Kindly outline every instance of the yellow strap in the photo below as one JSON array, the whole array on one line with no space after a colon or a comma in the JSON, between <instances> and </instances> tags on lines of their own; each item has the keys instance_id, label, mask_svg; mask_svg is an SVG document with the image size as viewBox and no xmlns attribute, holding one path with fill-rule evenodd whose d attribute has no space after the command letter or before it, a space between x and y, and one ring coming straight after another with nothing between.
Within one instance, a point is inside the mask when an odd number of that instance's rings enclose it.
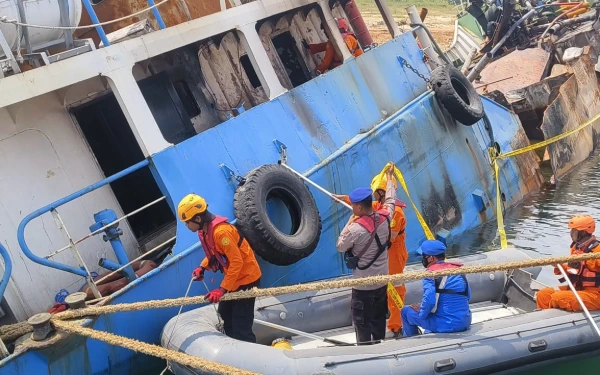
<instances>
[{"instance_id":1,"label":"yellow strap","mask_svg":"<svg viewBox=\"0 0 600 375\"><path fill-rule=\"evenodd\" d=\"M417 216L418 220L424 231L425 235L428 240L433 240L435 238L421 214L410 196L405 180L400 170L396 166L394 172L396 177L400 183L408 198ZM389 168L389 163L384 169L384 173L387 168Z\"/></svg>"},{"instance_id":2,"label":"yellow strap","mask_svg":"<svg viewBox=\"0 0 600 375\"><path fill-rule=\"evenodd\" d=\"M500 184L498 160L515 156L541 148L549 145L576 133L582 130L593 123L600 118L600 113L578 127L566 132L550 138L544 141L516 150L503 154L492 156L496 181L496 202L497 200L496 214L501 245L501 248L504 249L508 247L507 242L507 238L504 226L502 211L502 201L500 191ZM495 150L491 150L492 154Z\"/></svg>"},{"instance_id":3,"label":"yellow strap","mask_svg":"<svg viewBox=\"0 0 600 375\"><path fill-rule=\"evenodd\" d=\"M404 304L400 296L391 282L388 282L387 287L387 292L388 294L392 299L398 308L398 309L402 309L404 306Z\"/></svg>"},{"instance_id":4,"label":"yellow strap","mask_svg":"<svg viewBox=\"0 0 600 375\"><path fill-rule=\"evenodd\" d=\"M497 159L494 159L494 167L496 182L496 193L497 199L496 197L497 205L496 210L498 230L500 237L501 249L505 249L508 247L506 234L504 226L502 210L502 202L500 188L500 180L498 163Z\"/></svg>"},{"instance_id":5,"label":"yellow strap","mask_svg":"<svg viewBox=\"0 0 600 375\"><path fill-rule=\"evenodd\" d=\"M569 136L587 127L600 118L600 113L578 127L566 132L550 138L544 141L516 150L503 154L498 155L497 158L501 159L510 157L522 154L526 152L532 151L539 148L544 147Z\"/></svg>"}]
</instances>

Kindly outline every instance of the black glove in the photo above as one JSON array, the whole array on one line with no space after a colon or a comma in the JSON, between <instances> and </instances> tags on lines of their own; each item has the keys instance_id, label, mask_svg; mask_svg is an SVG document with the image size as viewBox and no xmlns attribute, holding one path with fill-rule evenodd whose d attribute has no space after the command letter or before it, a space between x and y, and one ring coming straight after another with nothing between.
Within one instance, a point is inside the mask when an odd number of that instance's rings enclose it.
<instances>
[{"instance_id":1,"label":"black glove","mask_svg":"<svg viewBox=\"0 0 600 375\"><path fill-rule=\"evenodd\" d=\"M302 43L303 47L306 49L310 49L308 42L304 39L303 38Z\"/></svg>"}]
</instances>

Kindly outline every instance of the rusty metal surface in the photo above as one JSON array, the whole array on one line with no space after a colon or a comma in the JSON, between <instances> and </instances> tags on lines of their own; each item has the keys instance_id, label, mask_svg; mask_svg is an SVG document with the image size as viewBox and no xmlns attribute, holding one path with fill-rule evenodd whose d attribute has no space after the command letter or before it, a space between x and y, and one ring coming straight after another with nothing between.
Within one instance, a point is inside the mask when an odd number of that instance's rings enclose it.
<instances>
[{"instance_id":1,"label":"rusty metal surface","mask_svg":"<svg viewBox=\"0 0 600 375\"><path fill-rule=\"evenodd\" d=\"M593 60L596 60L600 52L600 36L597 31L593 27L593 22L588 22L579 26L575 29L565 33L557 40L554 43L557 56L561 62L565 50L570 47L580 47L591 46L590 55Z\"/></svg>"},{"instance_id":2,"label":"rusty metal surface","mask_svg":"<svg viewBox=\"0 0 600 375\"><path fill-rule=\"evenodd\" d=\"M542 49L532 48L531 49L517 50L507 55L492 62L482 70L480 81L476 83L479 86L489 83L491 84L479 88L477 91L482 94L496 90L506 93L510 91L525 87L538 82L543 78L550 62L550 54ZM512 76L512 78L493 83L492 82Z\"/></svg>"},{"instance_id":3,"label":"rusty metal surface","mask_svg":"<svg viewBox=\"0 0 600 375\"><path fill-rule=\"evenodd\" d=\"M571 65L574 73L560 88L558 96L545 112L541 128L546 139L574 129L600 112L600 87L597 80L593 64L588 47L586 53ZM555 177L559 178L570 171L574 167L584 160L589 157L599 140L600 121L596 121L594 124L560 141L548 146L549 153Z\"/></svg>"},{"instance_id":4,"label":"rusty metal surface","mask_svg":"<svg viewBox=\"0 0 600 375\"><path fill-rule=\"evenodd\" d=\"M172 0L162 5L158 8L167 28L188 21L187 17L181 5L181 1L186 1L187 6L193 19L200 18L220 11L220 0ZM98 18L101 22L112 20L131 14L148 7L147 0L105 0L94 6L94 9ZM149 18L155 29L159 29L154 17L150 11L147 12L117 23L104 26L105 33L110 33L139 21L144 18ZM92 38L97 47L100 41L99 37L94 28L88 29L76 30L74 36L78 38ZM83 10L79 26L83 26L92 24L86 11Z\"/></svg>"}]
</instances>

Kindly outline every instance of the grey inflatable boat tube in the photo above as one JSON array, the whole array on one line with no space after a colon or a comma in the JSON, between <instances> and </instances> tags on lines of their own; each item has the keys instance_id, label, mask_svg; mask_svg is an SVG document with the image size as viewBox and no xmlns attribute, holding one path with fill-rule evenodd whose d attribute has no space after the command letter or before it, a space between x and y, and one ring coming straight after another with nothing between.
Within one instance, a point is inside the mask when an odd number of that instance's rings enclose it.
<instances>
[{"instance_id":1,"label":"grey inflatable boat tube","mask_svg":"<svg viewBox=\"0 0 600 375\"><path fill-rule=\"evenodd\" d=\"M275 375L286 374L438 374L442 373L463 374L476 374L501 372L529 364L556 359L563 355L571 355L600 350L600 346L583 315L556 310L537 311L475 324L466 332L447 334L433 334L388 341L378 345L325 347L314 349L284 350L269 346L272 340L289 334L256 323L253 328L259 344L246 343L227 337L216 330L217 317L213 306L205 306L180 315L175 331L175 318L171 319L162 330L162 345L194 356L263 374ZM351 326L350 303L350 289L304 293L267 298L256 302L255 318L306 332L315 332ZM500 300L506 279L504 271L485 274L467 274L472 293L471 303ZM530 257L515 248L462 257L458 260L468 266L524 260ZM419 303L422 295L421 281L407 283L406 304ZM171 363L171 367L176 375L202 374L206 372ZM542 268L526 269L535 279ZM421 269L415 266L406 269Z\"/></svg>"}]
</instances>

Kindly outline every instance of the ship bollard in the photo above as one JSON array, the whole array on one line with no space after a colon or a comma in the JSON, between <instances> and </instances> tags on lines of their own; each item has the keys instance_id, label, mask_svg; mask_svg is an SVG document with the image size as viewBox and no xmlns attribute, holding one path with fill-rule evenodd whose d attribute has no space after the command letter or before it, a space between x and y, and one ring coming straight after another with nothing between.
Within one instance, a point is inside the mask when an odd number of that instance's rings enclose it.
<instances>
[{"instance_id":1,"label":"ship bollard","mask_svg":"<svg viewBox=\"0 0 600 375\"><path fill-rule=\"evenodd\" d=\"M31 337L34 341L42 341L46 339L49 334L54 330L50 322L53 314L47 313L40 313L33 316L28 319L28 323L32 326L33 330Z\"/></svg>"},{"instance_id":2,"label":"ship bollard","mask_svg":"<svg viewBox=\"0 0 600 375\"><path fill-rule=\"evenodd\" d=\"M70 309L78 309L85 308L86 306L85 299L87 298L87 294L83 292L77 292L67 296L65 299L65 303L69 306Z\"/></svg>"}]
</instances>

